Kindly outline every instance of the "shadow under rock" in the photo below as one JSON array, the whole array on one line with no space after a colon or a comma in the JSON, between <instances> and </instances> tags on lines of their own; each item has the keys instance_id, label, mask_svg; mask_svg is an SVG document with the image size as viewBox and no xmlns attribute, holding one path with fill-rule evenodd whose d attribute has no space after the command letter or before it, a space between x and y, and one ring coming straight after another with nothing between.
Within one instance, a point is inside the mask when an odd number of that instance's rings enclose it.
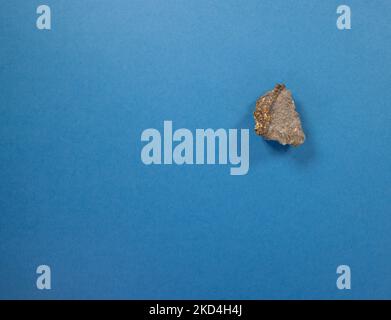
<instances>
[{"instance_id":1,"label":"shadow under rock","mask_svg":"<svg viewBox=\"0 0 391 320\"><path fill-rule=\"evenodd\" d=\"M301 102L297 99L293 99L295 100L296 109L300 116L302 127L306 137L305 142L300 146L292 153L292 157L301 165L306 165L313 160L316 156L316 150L313 138L311 134L312 130L311 131L311 126L309 121L307 121L306 113L301 106ZM296 149L294 146L292 149Z\"/></svg>"},{"instance_id":2,"label":"shadow under rock","mask_svg":"<svg viewBox=\"0 0 391 320\"><path fill-rule=\"evenodd\" d=\"M265 140L266 144L270 150L271 149L273 152L278 153L286 153L289 151L290 147L289 145L283 145L277 142L278 141L269 140Z\"/></svg>"}]
</instances>

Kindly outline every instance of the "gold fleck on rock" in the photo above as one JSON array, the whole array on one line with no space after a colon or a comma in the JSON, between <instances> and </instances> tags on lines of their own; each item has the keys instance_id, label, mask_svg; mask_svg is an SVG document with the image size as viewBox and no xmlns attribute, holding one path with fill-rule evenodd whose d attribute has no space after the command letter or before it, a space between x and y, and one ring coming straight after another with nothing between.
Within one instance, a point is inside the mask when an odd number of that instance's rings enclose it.
<instances>
[{"instance_id":1,"label":"gold fleck on rock","mask_svg":"<svg viewBox=\"0 0 391 320\"><path fill-rule=\"evenodd\" d=\"M256 104L256 108L254 112L255 126L255 132L268 140L273 140L277 141L283 145L290 144L288 145L298 146L304 143L305 135L302 129L300 118L296 110L294 102L290 91L286 89L285 85L281 84L277 84L273 90L268 92L257 100Z\"/></svg>"}]
</instances>

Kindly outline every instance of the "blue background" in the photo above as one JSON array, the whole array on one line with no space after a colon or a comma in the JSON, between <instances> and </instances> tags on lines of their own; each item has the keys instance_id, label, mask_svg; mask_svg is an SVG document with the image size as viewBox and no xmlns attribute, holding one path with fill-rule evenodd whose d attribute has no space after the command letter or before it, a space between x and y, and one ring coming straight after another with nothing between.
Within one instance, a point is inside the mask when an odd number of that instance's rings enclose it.
<instances>
[{"instance_id":1,"label":"blue background","mask_svg":"<svg viewBox=\"0 0 391 320\"><path fill-rule=\"evenodd\" d=\"M127 1L19 1L2 1L0 12L0 298L116 298L159 299L222 298L243 299L391 298L390 127L391 123L390 24L391 5L389 1L346 1L352 10L352 31L339 31L336 27L338 1L260 1L178 1L139 0ZM172 120L175 128L250 128L250 172L244 176L229 176L229 166L210 166L144 165L140 159L142 131L147 128L163 129L163 120ZM278 82L284 82L292 91L308 139L300 148L283 148L254 135L252 113L256 99ZM36 7L43 3L50 5L52 12L52 31L41 31L36 28ZM336 287L336 267L347 263L352 269L352 290L339 291ZM36 289L36 267L46 263L52 268L52 291Z\"/></svg>"}]
</instances>

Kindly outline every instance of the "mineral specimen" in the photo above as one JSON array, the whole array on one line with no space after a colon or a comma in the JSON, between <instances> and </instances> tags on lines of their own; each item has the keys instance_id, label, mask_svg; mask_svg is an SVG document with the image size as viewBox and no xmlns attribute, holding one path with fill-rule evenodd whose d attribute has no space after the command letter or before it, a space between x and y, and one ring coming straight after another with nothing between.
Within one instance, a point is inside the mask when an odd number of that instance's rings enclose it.
<instances>
[{"instance_id":1,"label":"mineral specimen","mask_svg":"<svg viewBox=\"0 0 391 320\"><path fill-rule=\"evenodd\" d=\"M290 144L288 145L299 146L305 141L305 135L302 129L301 122L298 114L295 109L295 105L290 91L286 89L285 85L281 84L277 84L273 90L268 92L257 100L254 114L255 124L255 132L268 140L273 140L277 141L283 145Z\"/></svg>"}]
</instances>

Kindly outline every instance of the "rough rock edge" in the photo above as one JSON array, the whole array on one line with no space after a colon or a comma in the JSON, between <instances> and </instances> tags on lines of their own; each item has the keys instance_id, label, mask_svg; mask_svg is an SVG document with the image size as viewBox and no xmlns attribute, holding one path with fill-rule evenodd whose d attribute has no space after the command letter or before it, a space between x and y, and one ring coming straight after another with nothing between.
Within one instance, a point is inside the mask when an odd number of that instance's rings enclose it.
<instances>
[{"instance_id":1,"label":"rough rock edge","mask_svg":"<svg viewBox=\"0 0 391 320\"><path fill-rule=\"evenodd\" d=\"M277 84L274 89L268 92L257 100L256 104L256 108L254 112L255 126L255 132L268 140L274 140L283 145L290 144L288 145L298 146L304 143L305 139L305 135L302 128L299 114L297 113L293 99L290 91L286 89L285 85L281 84Z\"/></svg>"}]
</instances>

